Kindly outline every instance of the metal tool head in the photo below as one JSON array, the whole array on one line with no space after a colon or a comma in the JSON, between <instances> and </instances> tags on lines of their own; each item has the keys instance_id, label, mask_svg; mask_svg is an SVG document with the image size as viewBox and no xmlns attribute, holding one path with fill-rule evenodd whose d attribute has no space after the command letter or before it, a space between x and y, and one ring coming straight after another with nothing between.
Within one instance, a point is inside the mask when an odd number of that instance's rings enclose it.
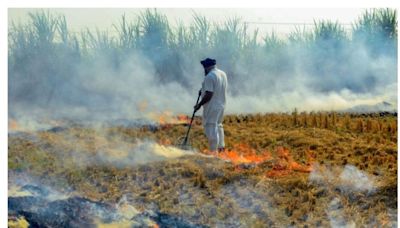
<instances>
[{"instance_id":1,"label":"metal tool head","mask_svg":"<svg viewBox=\"0 0 400 228\"><path fill-rule=\"evenodd\" d=\"M192 150L191 144L189 140L189 133L192 126L193 121L195 114L197 110L194 110L189 124L188 127L188 129L185 136L178 139L176 143L175 142L175 146L181 149L186 150ZM201 90L199 90L199 93L197 98L196 105L200 102L199 101L201 94Z\"/></svg>"},{"instance_id":2,"label":"metal tool head","mask_svg":"<svg viewBox=\"0 0 400 228\"><path fill-rule=\"evenodd\" d=\"M175 144L175 146L183 150L191 150L193 149L189 140L185 137L180 137Z\"/></svg>"}]
</instances>

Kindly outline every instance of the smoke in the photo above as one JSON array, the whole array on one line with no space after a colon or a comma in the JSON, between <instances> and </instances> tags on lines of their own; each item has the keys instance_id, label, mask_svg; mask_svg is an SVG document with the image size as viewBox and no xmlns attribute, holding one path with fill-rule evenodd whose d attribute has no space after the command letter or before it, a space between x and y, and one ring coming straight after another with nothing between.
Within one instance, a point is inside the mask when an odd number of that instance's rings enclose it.
<instances>
[{"instance_id":1,"label":"smoke","mask_svg":"<svg viewBox=\"0 0 400 228\"><path fill-rule=\"evenodd\" d=\"M309 176L309 181L313 183L320 184L328 186L332 186L334 188L338 187L343 193L351 193L358 192L370 194L376 192L376 187L375 180L372 176L360 170L356 167L352 165L347 165L343 168L339 167L333 167L329 168L315 164L314 165L312 171Z\"/></svg>"},{"instance_id":2,"label":"smoke","mask_svg":"<svg viewBox=\"0 0 400 228\"><path fill-rule=\"evenodd\" d=\"M135 208L125 195L115 204L107 204L93 201L83 198L76 193L72 192L61 193L48 186L36 181L32 178L26 175L21 179L13 178L12 182L8 186L9 208L9 214L18 216L18 220L28 221L32 225L42 226L45 224L49 226L71 225L81 227L81 226L112 227L153 227L156 223L150 216Z\"/></svg>"},{"instance_id":3,"label":"smoke","mask_svg":"<svg viewBox=\"0 0 400 228\"><path fill-rule=\"evenodd\" d=\"M10 116L16 119L27 119L26 113L30 113L29 117L33 119L55 119L66 118L74 120L81 120L100 121L113 120L121 118L131 119L147 117L149 113L171 110L175 113L182 113L191 109L193 105L186 105L194 102L195 98L189 95L189 93L176 82L164 84L160 83L155 77L154 68L146 58L136 55L128 56L126 61L118 72L113 71L108 69L106 64L99 60L91 66L81 66L79 70L79 76L75 76L65 80L61 77L55 85L43 83L42 91L56 90L50 97L45 92L37 97L29 98L30 94L28 92L23 98L17 99L12 99L12 94L17 91L10 90ZM146 103L145 108L141 107L142 103ZM179 96L175 93L179 90Z\"/></svg>"},{"instance_id":4,"label":"smoke","mask_svg":"<svg viewBox=\"0 0 400 228\"><path fill-rule=\"evenodd\" d=\"M375 191L375 186L373 180L365 173L359 170L354 166L350 165L346 165L343 170L339 177L341 182L342 188L345 189L349 189L357 191L365 192L371 192Z\"/></svg>"},{"instance_id":5,"label":"smoke","mask_svg":"<svg viewBox=\"0 0 400 228\"><path fill-rule=\"evenodd\" d=\"M339 198L334 198L329 204L327 211L328 217L329 218L331 227L336 228L343 227L348 228L352 228L356 227L356 224L352 221L347 221L345 217L345 211L343 210L343 206Z\"/></svg>"},{"instance_id":6,"label":"smoke","mask_svg":"<svg viewBox=\"0 0 400 228\"><path fill-rule=\"evenodd\" d=\"M88 43L92 42L90 50L80 50L87 46L79 46L79 37L73 37L63 43L51 39L44 44L39 33L38 43L23 39L30 36L23 32L29 31L34 34L36 30L20 30L16 27L10 29L9 64L9 117L16 119L69 119L87 121L104 121L118 119L148 118L149 114L170 111L174 114L184 113L190 115L203 79L203 70L199 62L204 57L216 57L218 67L227 72L229 84L226 113L287 112L296 108L301 111L340 110L363 104L373 104L386 101L397 107L397 53L396 38L379 36L372 44L365 41L370 37L359 35L352 39L343 37L339 39L318 37L308 43L300 41L287 41L286 45L260 44L239 47L234 37L240 33L229 33L229 29L221 25L214 35L204 34L210 38L210 47L202 48L176 43L172 45L165 41L168 37L166 30L153 24L153 30L145 31L137 43L140 47L136 49L129 49L123 46L114 46L116 38L99 35L90 39L83 34L81 39ZM393 41L393 46L387 45L388 41ZM25 45L28 49L18 49ZM174 34L176 28L170 27ZM228 37L222 32L228 32ZM150 29L144 26L143 30Z\"/></svg>"},{"instance_id":7,"label":"smoke","mask_svg":"<svg viewBox=\"0 0 400 228\"><path fill-rule=\"evenodd\" d=\"M142 140L136 139L132 141L129 138L117 136L110 136L106 130L99 129L84 135L76 134L73 130L69 131L67 130L57 133L50 133L45 136L41 136L41 140L36 142L41 147L50 153L55 155L59 159L64 161L63 165L67 165L70 161L72 167L85 167L95 165L102 165L121 168L162 161L169 159L173 159L188 155L195 155L194 151L183 150L176 147L164 145L148 140ZM49 143L52 147L46 147Z\"/></svg>"},{"instance_id":8,"label":"smoke","mask_svg":"<svg viewBox=\"0 0 400 228\"><path fill-rule=\"evenodd\" d=\"M279 65L265 69L256 58L257 64L247 71L248 65L239 63L234 68L240 72L234 72L244 76L235 78L232 89L236 90L237 94L229 96L227 109L229 113L290 111L296 108L302 111L316 111L323 110L327 111L342 110L358 105L372 105L383 101L387 101L392 104L394 109L397 105L397 56L377 56L369 53L368 46L351 43L342 48L332 47L325 48L327 53L336 53L331 56L319 57L317 53L321 52L322 46L318 45L312 48L301 47L292 49L290 46L283 50L287 53L284 60L280 60L279 64L286 64L282 70ZM321 63L321 58L325 59ZM224 69L232 71L228 68Z\"/></svg>"},{"instance_id":9,"label":"smoke","mask_svg":"<svg viewBox=\"0 0 400 228\"><path fill-rule=\"evenodd\" d=\"M45 198L48 202L59 200L65 200L73 195L62 193L50 187L39 184L40 182L33 180L35 179L26 175L23 180L14 178L11 180L12 182L8 184L8 197L40 197Z\"/></svg>"},{"instance_id":10,"label":"smoke","mask_svg":"<svg viewBox=\"0 0 400 228\"><path fill-rule=\"evenodd\" d=\"M32 178L26 175L22 176L18 175L12 178L8 186L8 212L10 224L24 224L39 227L58 227L62 226L73 227L173 227L206 227L201 225L193 223L183 218L170 214L160 212L158 206L152 202L148 202L144 203L137 199L131 194L124 194L116 203L104 201L95 201L81 196L76 192L64 190L62 193L55 190L43 183L36 181Z\"/></svg>"},{"instance_id":11,"label":"smoke","mask_svg":"<svg viewBox=\"0 0 400 228\"><path fill-rule=\"evenodd\" d=\"M165 146L148 141L139 141L133 146L128 144L110 148L110 147L101 148L97 153L94 159L96 163L115 166L118 167L124 167L141 164L145 164L151 162L163 161L164 160L176 158L187 155L193 155L194 153L190 151L181 150L175 147L169 146Z\"/></svg>"},{"instance_id":12,"label":"smoke","mask_svg":"<svg viewBox=\"0 0 400 228\"><path fill-rule=\"evenodd\" d=\"M325 211L332 227L356 227L354 220L358 214L348 214L348 209L357 206L361 206L359 210L369 210L362 206L365 198L371 197L372 198L378 189L378 184L376 179L367 173L362 171L351 165L347 165L343 167L331 167L321 166L317 164L314 164L313 171L310 173L309 178L310 183L317 185L334 194L335 196L326 207ZM378 221L382 219L382 216L378 214L373 214L374 212L370 212L370 219L363 222L368 226L375 226L379 224ZM392 215L392 209L387 207L386 211L388 218L386 219L396 225L396 220Z\"/></svg>"}]
</instances>

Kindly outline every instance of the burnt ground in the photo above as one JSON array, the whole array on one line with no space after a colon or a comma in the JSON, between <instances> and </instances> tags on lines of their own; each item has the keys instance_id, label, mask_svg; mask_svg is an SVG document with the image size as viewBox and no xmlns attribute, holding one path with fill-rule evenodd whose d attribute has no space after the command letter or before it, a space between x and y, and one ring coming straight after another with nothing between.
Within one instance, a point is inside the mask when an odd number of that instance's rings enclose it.
<instances>
[{"instance_id":1,"label":"burnt ground","mask_svg":"<svg viewBox=\"0 0 400 228\"><path fill-rule=\"evenodd\" d=\"M106 126L95 128L78 126L57 128L41 131L9 134L9 189L8 210L10 227L24 227L27 223L32 227L213 227L269 227L361 226L397 227L397 116L365 116L303 115L270 114L264 115L230 116L224 119L228 147L239 154L247 153L235 147L235 143L243 143L252 148L260 156L266 151L271 152L272 158L256 164L243 164L203 155L206 143L201 127L198 123L193 127L192 143L197 152L188 153L177 151L172 147L155 145L170 145L186 132L184 125L143 126ZM293 159L301 165L308 165L308 154L313 154L312 172L298 172L282 161L276 151L281 147L287 148ZM141 145L139 139L150 140L148 144ZM279 175L267 175L275 170ZM178 155L170 157L169 153Z\"/></svg>"}]
</instances>

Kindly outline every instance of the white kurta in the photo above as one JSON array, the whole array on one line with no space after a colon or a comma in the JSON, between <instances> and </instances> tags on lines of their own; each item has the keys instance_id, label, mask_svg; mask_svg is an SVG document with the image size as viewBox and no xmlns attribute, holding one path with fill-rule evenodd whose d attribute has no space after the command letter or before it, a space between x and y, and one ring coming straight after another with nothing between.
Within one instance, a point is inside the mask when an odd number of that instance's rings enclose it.
<instances>
[{"instance_id":1,"label":"white kurta","mask_svg":"<svg viewBox=\"0 0 400 228\"><path fill-rule=\"evenodd\" d=\"M223 121L223 116L226 102L227 78L226 74L221 70L214 68L205 76L204 81L202 85L202 95L204 96L206 91L214 92L210 101L203 105L203 125L205 129L205 133L207 137L209 143L209 147L210 151L214 151L218 148L225 148L224 137L224 132L222 123Z\"/></svg>"}]
</instances>

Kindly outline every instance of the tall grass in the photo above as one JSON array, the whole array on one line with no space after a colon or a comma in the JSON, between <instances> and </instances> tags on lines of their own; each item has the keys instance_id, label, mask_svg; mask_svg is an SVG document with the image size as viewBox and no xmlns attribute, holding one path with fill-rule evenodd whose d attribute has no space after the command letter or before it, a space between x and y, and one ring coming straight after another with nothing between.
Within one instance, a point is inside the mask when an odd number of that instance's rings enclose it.
<instances>
[{"instance_id":1,"label":"tall grass","mask_svg":"<svg viewBox=\"0 0 400 228\"><path fill-rule=\"evenodd\" d=\"M210 45L209 42L211 30L211 24L207 19L205 16L202 16L198 14L194 13L193 16L193 21L191 26L190 27L190 39L192 40L193 48L200 49L200 48L205 49L207 50Z\"/></svg>"},{"instance_id":2,"label":"tall grass","mask_svg":"<svg viewBox=\"0 0 400 228\"><path fill-rule=\"evenodd\" d=\"M319 22L314 22L314 29L312 32L313 41L317 43L323 47L328 48L326 47L331 46L334 48L339 49L343 43L348 42L348 37L345 31L344 27L337 22L325 21L321 21Z\"/></svg>"},{"instance_id":3,"label":"tall grass","mask_svg":"<svg viewBox=\"0 0 400 228\"><path fill-rule=\"evenodd\" d=\"M353 25L353 40L357 42L362 42L369 46L372 53L377 54L384 54L388 50L386 49L395 48L391 50L397 53L397 11L392 9L373 9L365 11L366 12L358 18L358 19Z\"/></svg>"},{"instance_id":4,"label":"tall grass","mask_svg":"<svg viewBox=\"0 0 400 228\"><path fill-rule=\"evenodd\" d=\"M385 37L394 39L397 38L397 11L392 9L372 9L366 11L353 25L353 31L356 36L363 34L367 34L373 37Z\"/></svg>"},{"instance_id":5,"label":"tall grass","mask_svg":"<svg viewBox=\"0 0 400 228\"><path fill-rule=\"evenodd\" d=\"M12 24L9 31L9 98L11 100L16 99L22 102L29 102L30 99L34 101L36 97L46 97L46 99L42 99L38 106L49 106L53 98L57 95L55 92L58 87L60 81L66 80L76 74L76 68L80 62L81 50L77 37L68 32L67 24L64 17L55 16L45 11L35 13L29 13L31 22L27 25L20 25Z\"/></svg>"},{"instance_id":6,"label":"tall grass","mask_svg":"<svg viewBox=\"0 0 400 228\"><path fill-rule=\"evenodd\" d=\"M132 51L138 48L140 46L138 46L140 35L140 23L136 22L130 22L126 20L126 16L122 15L121 21L118 25L114 25L114 27L118 33L118 47L120 47L122 51L127 52Z\"/></svg>"},{"instance_id":7,"label":"tall grass","mask_svg":"<svg viewBox=\"0 0 400 228\"><path fill-rule=\"evenodd\" d=\"M247 25L239 18L231 18L221 24L213 24L204 16L194 14L192 23L188 27L181 24L175 27L170 24L166 16L155 10L147 10L129 22L124 14L118 23L112 27L118 34L112 37L109 31L93 31L88 29L76 34L70 33L65 17L53 15L47 11L29 13L30 21L24 24L12 23L9 29L9 91L10 99L27 100L44 93L50 97L54 96L55 79L67 80L80 74L79 70L83 65L95 66L99 58L110 63L110 67L116 71L120 69L122 63L131 55L138 54L143 56L151 62L155 69L156 76L163 82L178 82L190 90L192 86L188 72L192 73L194 68L200 68L199 59L210 56L216 58L220 66L229 73L232 92L240 90L243 80L254 75L265 75L265 82L273 86L271 82L275 80L283 80L288 75L295 75L300 66L304 72L314 76L316 80L309 87L323 91L360 88L366 90L371 88L364 85L351 87L339 81L342 74L349 76L361 74L347 61L352 51L363 46L370 55L382 55L397 59L397 11L392 9L373 9L364 12L353 25L352 30L348 32L338 22L324 21L316 21L311 31L298 27L286 37L278 37L276 33L269 33L262 37L257 32L249 33ZM255 88L262 88L262 82Z\"/></svg>"}]
</instances>

